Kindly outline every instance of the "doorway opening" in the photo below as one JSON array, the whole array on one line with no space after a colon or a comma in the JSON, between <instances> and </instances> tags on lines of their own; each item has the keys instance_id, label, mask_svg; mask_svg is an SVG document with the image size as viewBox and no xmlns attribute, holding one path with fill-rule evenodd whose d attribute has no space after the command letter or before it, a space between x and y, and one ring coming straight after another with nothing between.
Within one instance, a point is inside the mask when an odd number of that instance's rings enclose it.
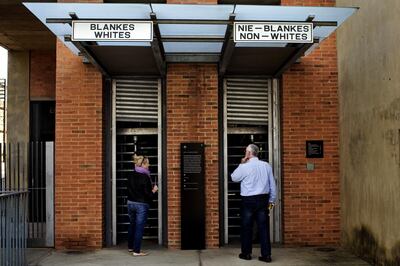
<instances>
[{"instance_id":1,"label":"doorway opening","mask_svg":"<svg viewBox=\"0 0 400 266\"><path fill-rule=\"evenodd\" d=\"M252 143L257 145L260 149L259 159L270 163L274 170L274 174L278 187L278 203L280 198L280 161L279 128L279 112L278 81L274 79L251 77L232 77L224 79L223 83L224 129L224 203L224 244L236 242L240 239L240 207L241 203L240 192L240 183L233 182L230 175L240 163L241 159L244 155L246 147ZM270 230L272 242L280 242L280 206L279 203L270 215Z\"/></svg>"},{"instance_id":2,"label":"doorway opening","mask_svg":"<svg viewBox=\"0 0 400 266\"><path fill-rule=\"evenodd\" d=\"M161 80L153 78L144 79L131 78L127 79L117 79L113 80L113 130L112 134L113 144L112 182L113 202L113 245L124 243L127 239L129 222L129 218L127 212L127 179L125 173L133 170L134 166L132 159L133 154L143 155L149 157L152 184L158 184L159 190L150 205L148 218L144 233L144 239L148 239L159 244L162 243L162 195L161 172L162 171L161 148Z\"/></svg>"}]
</instances>

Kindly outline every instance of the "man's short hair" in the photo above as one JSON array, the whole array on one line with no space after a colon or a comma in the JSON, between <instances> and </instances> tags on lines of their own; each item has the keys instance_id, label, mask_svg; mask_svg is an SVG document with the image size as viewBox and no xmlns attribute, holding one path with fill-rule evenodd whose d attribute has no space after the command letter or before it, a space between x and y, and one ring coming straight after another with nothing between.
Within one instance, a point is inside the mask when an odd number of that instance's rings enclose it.
<instances>
[{"instance_id":1,"label":"man's short hair","mask_svg":"<svg viewBox=\"0 0 400 266\"><path fill-rule=\"evenodd\" d=\"M258 156L259 150L258 146L254 144L249 144L247 148L251 153L253 156Z\"/></svg>"}]
</instances>

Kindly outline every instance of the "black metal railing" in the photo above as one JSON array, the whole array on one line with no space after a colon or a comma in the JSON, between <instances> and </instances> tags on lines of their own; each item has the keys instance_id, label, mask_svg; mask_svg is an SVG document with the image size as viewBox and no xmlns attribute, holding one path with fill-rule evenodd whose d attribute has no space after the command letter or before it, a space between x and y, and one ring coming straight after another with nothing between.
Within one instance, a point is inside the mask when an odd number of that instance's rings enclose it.
<instances>
[{"instance_id":1,"label":"black metal railing","mask_svg":"<svg viewBox=\"0 0 400 266\"><path fill-rule=\"evenodd\" d=\"M27 192L27 207L26 211L27 219L27 240L28 247L50 247L54 246L54 218L53 183L54 175L53 171L54 157L54 142L29 142L31 143L0 144L0 191L7 192Z\"/></svg>"},{"instance_id":2,"label":"black metal railing","mask_svg":"<svg viewBox=\"0 0 400 266\"><path fill-rule=\"evenodd\" d=\"M8 144L0 143L0 248L0 265L4 266L15 265L26 265L25 250L27 245L28 227L27 229L28 209L28 195L26 163L27 161L27 145L17 144Z\"/></svg>"},{"instance_id":3,"label":"black metal railing","mask_svg":"<svg viewBox=\"0 0 400 266\"><path fill-rule=\"evenodd\" d=\"M31 247L50 247L54 245L53 236L53 226L54 222L53 215L53 161L53 142L30 142L29 149L28 186L29 196L28 203L29 209L28 218L29 224L28 233L28 245Z\"/></svg>"},{"instance_id":4,"label":"black metal railing","mask_svg":"<svg viewBox=\"0 0 400 266\"><path fill-rule=\"evenodd\" d=\"M0 265L5 266L9 266L26 265L27 228L27 192L19 191L15 192L11 191L0 191Z\"/></svg>"}]
</instances>

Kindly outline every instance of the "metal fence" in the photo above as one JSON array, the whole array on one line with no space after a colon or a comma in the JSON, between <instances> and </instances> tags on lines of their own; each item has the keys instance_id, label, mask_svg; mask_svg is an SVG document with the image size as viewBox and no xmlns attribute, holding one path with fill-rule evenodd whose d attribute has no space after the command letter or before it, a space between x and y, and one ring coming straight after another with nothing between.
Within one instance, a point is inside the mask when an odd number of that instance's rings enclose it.
<instances>
[{"instance_id":1,"label":"metal fence","mask_svg":"<svg viewBox=\"0 0 400 266\"><path fill-rule=\"evenodd\" d=\"M27 232L27 192L23 192L1 191L0 194L0 265L5 266L9 266L26 265L26 260Z\"/></svg>"},{"instance_id":2,"label":"metal fence","mask_svg":"<svg viewBox=\"0 0 400 266\"><path fill-rule=\"evenodd\" d=\"M26 191L28 187L28 174L27 170L28 150L28 145L19 143L14 144L8 143L9 144L0 143L0 156L1 160L0 167L0 191Z\"/></svg>"},{"instance_id":3,"label":"metal fence","mask_svg":"<svg viewBox=\"0 0 400 266\"><path fill-rule=\"evenodd\" d=\"M29 194L28 204L29 208L28 219L29 223L28 230L28 243L29 247L54 247L54 187L53 183L54 179L54 142L31 142L29 146L28 188Z\"/></svg>"},{"instance_id":4,"label":"metal fence","mask_svg":"<svg viewBox=\"0 0 400 266\"><path fill-rule=\"evenodd\" d=\"M27 236L26 234L28 247L54 247L54 187L53 183L54 179L54 142L29 142L31 143L4 144L0 144L0 156L1 160L0 167L0 191L7 191L12 192L23 191L27 191Z\"/></svg>"}]
</instances>

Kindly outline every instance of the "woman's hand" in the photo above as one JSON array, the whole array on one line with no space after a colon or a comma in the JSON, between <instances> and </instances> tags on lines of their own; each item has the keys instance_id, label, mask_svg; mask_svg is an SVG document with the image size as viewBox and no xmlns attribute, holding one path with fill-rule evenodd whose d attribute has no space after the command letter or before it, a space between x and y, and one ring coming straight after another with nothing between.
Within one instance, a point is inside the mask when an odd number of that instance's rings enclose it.
<instances>
[{"instance_id":1,"label":"woman's hand","mask_svg":"<svg viewBox=\"0 0 400 266\"><path fill-rule=\"evenodd\" d=\"M156 185L154 185L152 191L152 193L156 193L158 190L158 186Z\"/></svg>"}]
</instances>

